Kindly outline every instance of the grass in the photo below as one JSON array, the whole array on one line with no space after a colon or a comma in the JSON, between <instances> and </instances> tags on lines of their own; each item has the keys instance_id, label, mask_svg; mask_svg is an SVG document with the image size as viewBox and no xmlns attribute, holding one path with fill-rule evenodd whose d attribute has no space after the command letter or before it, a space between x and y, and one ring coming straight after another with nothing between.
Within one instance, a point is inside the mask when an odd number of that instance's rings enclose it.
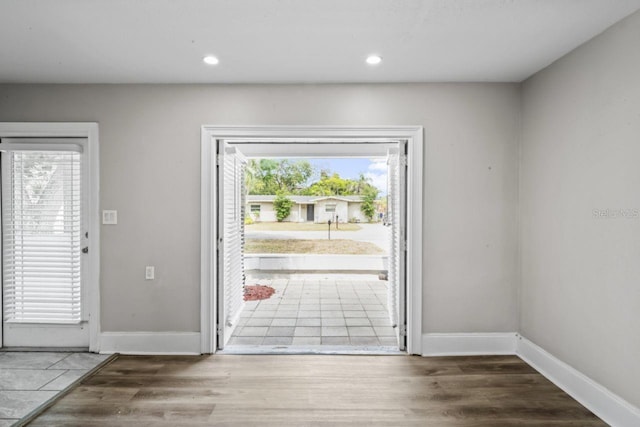
<instances>
[{"instance_id":1,"label":"grass","mask_svg":"<svg viewBox=\"0 0 640 427\"><path fill-rule=\"evenodd\" d=\"M245 243L245 253L271 253L294 254L339 254L362 255L371 255L384 254L383 250L373 243L356 241L346 239L326 240L279 239L248 239Z\"/></svg>"},{"instance_id":2,"label":"grass","mask_svg":"<svg viewBox=\"0 0 640 427\"><path fill-rule=\"evenodd\" d=\"M246 225L246 231L327 231L329 225L325 223L314 223L306 222L302 223L292 222L257 222L250 225ZM341 231L356 231L362 229L359 225L351 223L340 223L338 230ZM331 225L331 230L335 231L336 229L334 224Z\"/></svg>"}]
</instances>

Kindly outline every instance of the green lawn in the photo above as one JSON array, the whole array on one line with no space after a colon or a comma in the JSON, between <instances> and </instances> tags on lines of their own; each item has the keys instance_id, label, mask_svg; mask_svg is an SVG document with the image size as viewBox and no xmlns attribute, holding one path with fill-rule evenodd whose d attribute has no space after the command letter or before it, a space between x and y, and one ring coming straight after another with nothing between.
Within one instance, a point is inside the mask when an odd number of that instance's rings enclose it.
<instances>
[{"instance_id":1,"label":"green lawn","mask_svg":"<svg viewBox=\"0 0 640 427\"><path fill-rule=\"evenodd\" d=\"M250 225L246 225L246 231L327 231L328 227L326 223L319 224L308 222L301 223L293 222L257 222ZM356 231L362 229L359 225L351 223L341 224L338 225L338 231ZM332 231L336 230L335 224L331 224L331 229Z\"/></svg>"},{"instance_id":2,"label":"green lawn","mask_svg":"<svg viewBox=\"0 0 640 427\"><path fill-rule=\"evenodd\" d=\"M248 239L245 243L245 253L272 253L295 254L340 254L369 255L384 254L383 250L373 243L356 241L344 239L328 240L277 239Z\"/></svg>"}]
</instances>

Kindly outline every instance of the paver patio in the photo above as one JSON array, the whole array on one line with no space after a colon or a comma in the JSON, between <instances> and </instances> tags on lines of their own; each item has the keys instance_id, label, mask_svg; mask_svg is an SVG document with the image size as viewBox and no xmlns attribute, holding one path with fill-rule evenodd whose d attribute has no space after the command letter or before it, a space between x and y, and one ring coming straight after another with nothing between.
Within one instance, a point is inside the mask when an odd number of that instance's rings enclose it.
<instances>
[{"instance_id":1,"label":"paver patio","mask_svg":"<svg viewBox=\"0 0 640 427\"><path fill-rule=\"evenodd\" d=\"M346 275L301 274L288 276L278 275L247 276L246 284L251 285L256 284L272 286L276 293L266 300L246 302L238 325L229 342L228 346L302 346L306 347L325 346L386 347L397 349L396 333L390 322L387 306L387 281L379 280L377 276L356 274Z\"/></svg>"}]
</instances>

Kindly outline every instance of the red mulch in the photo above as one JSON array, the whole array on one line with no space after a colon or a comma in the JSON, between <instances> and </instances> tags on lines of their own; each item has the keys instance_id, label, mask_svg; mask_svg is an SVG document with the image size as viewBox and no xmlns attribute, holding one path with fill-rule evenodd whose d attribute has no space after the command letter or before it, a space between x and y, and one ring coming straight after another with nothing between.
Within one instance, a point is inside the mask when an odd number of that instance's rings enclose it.
<instances>
[{"instance_id":1,"label":"red mulch","mask_svg":"<svg viewBox=\"0 0 640 427\"><path fill-rule=\"evenodd\" d=\"M275 289L269 286L261 285L249 285L244 287L244 300L246 301L261 300L270 298L275 292Z\"/></svg>"}]
</instances>

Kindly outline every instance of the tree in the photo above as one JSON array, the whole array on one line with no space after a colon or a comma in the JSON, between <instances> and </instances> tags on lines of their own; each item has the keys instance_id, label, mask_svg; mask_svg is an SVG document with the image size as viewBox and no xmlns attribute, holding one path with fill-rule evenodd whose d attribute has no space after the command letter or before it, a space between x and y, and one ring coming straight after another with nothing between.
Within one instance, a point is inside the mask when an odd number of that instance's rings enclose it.
<instances>
[{"instance_id":1,"label":"tree","mask_svg":"<svg viewBox=\"0 0 640 427\"><path fill-rule=\"evenodd\" d=\"M293 201L289 198L282 192L278 192L278 193L273 203L276 211L276 218L278 222L282 222L285 218L289 216L291 209L293 205Z\"/></svg>"},{"instance_id":2,"label":"tree","mask_svg":"<svg viewBox=\"0 0 640 427\"><path fill-rule=\"evenodd\" d=\"M257 195L264 195L275 194L279 191L283 191L289 194L298 194L314 172L313 166L306 160L291 161L287 159L263 159L257 160L253 159L248 161L245 178L248 194Z\"/></svg>"},{"instance_id":3,"label":"tree","mask_svg":"<svg viewBox=\"0 0 640 427\"><path fill-rule=\"evenodd\" d=\"M321 174L320 180L314 183L303 191L303 194L317 196L330 196L353 195L357 194L356 189L355 181L342 178L336 173L330 175L326 174Z\"/></svg>"},{"instance_id":4,"label":"tree","mask_svg":"<svg viewBox=\"0 0 640 427\"><path fill-rule=\"evenodd\" d=\"M368 194L375 193L374 198L377 197L378 189L371 184L368 178L361 174L358 180L341 178L336 172L330 175L325 171L321 171L320 180L314 183L302 191L302 194L314 196L334 196L357 195L364 196Z\"/></svg>"},{"instance_id":5,"label":"tree","mask_svg":"<svg viewBox=\"0 0 640 427\"><path fill-rule=\"evenodd\" d=\"M258 177L259 173L259 162L254 159L249 159L246 166L245 173L245 187L248 194L261 194L257 192L260 185L260 181Z\"/></svg>"},{"instance_id":6,"label":"tree","mask_svg":"<svg viewBox=\"0 0 640 427\"><path fill-rule=\"evenodd\" d=\"M355 182L356 186L356 194L362 194L362 192L366 190L368 187L372 187L370 183L370 179L365 176L364 173L360 173L359 176L358 180Z\"/></svg>"},{"instance_id":7,"label":"tree","mask_svg":"<svg viewBox=\"0 0 640 427\"><path fill-rule=\"evenodd\" d=\"M378 192L377 189L374 191L369 191L363 195L363 201L360 208L363 213L369 221L373 221L372 220L376 212L375 200Z\"/></svg>"}]
</instances>

